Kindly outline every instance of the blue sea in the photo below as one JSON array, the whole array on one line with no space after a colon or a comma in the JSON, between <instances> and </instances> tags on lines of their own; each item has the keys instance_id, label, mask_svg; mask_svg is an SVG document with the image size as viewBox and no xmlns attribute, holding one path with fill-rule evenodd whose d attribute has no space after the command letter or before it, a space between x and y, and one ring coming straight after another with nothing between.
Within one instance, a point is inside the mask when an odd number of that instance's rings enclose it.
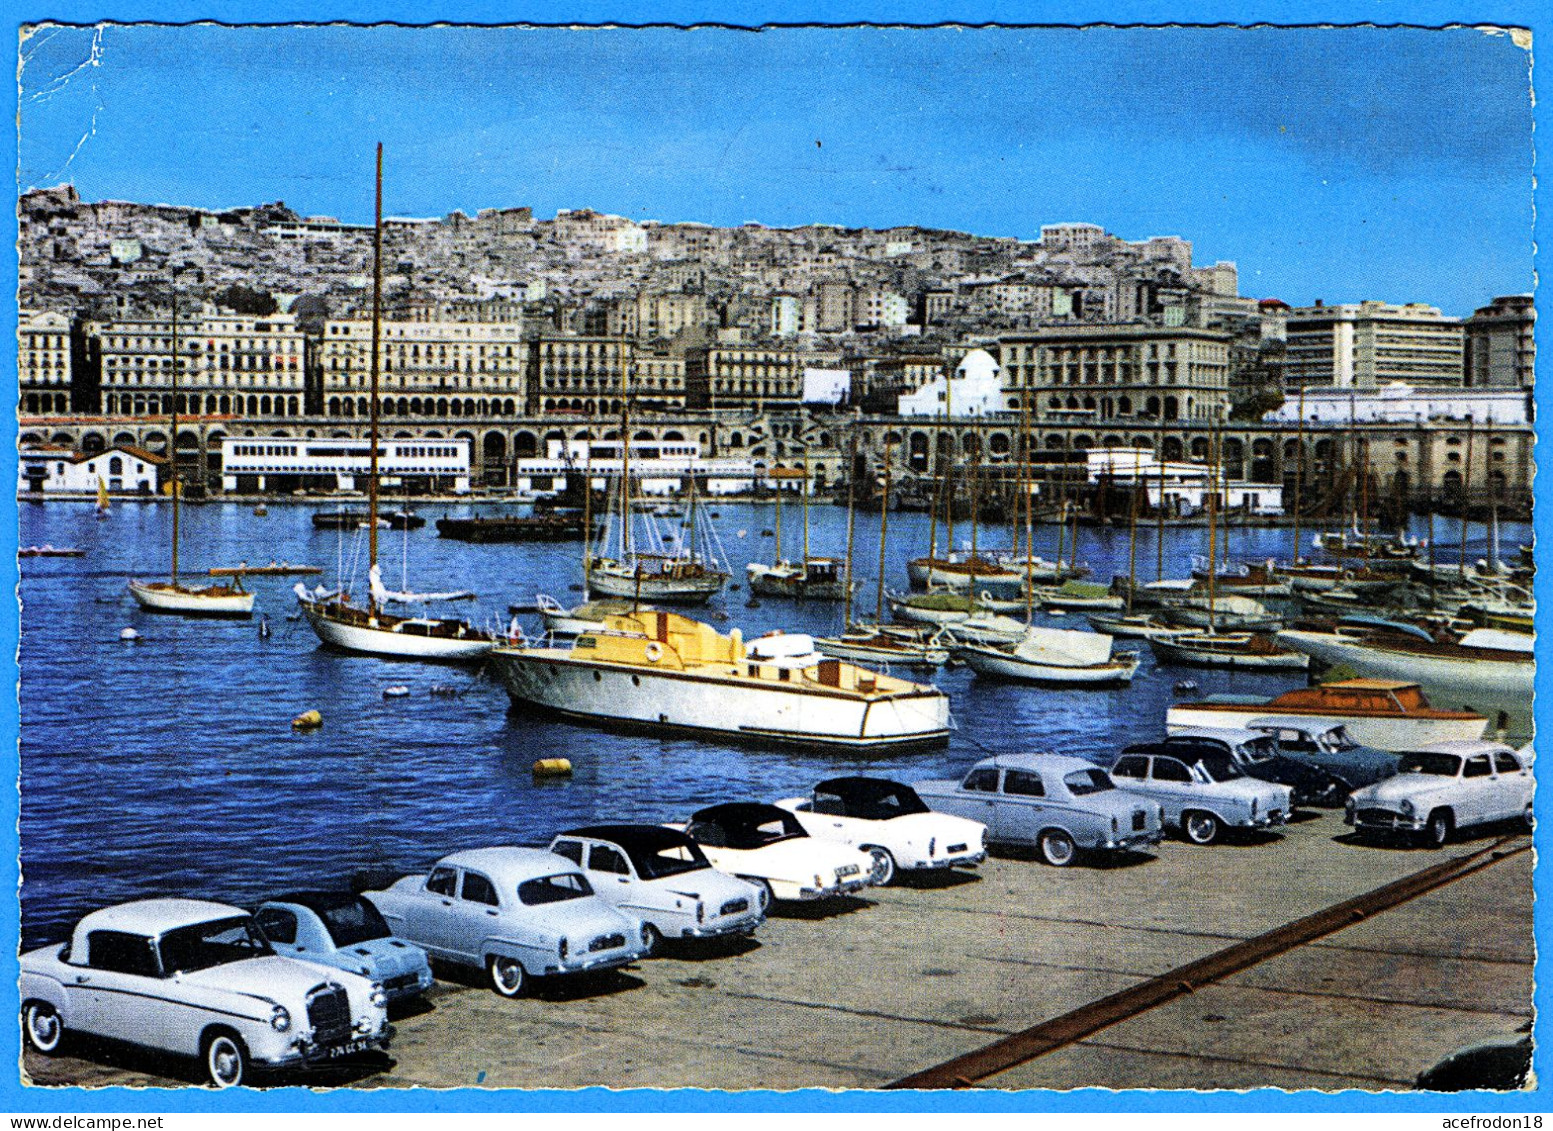
<instances>
[{"instance_id":1,"label":"blue sea","mask_svg":"<svg viewBox=\"0 0 1553 1131\"><path fill-rule=\"evenodd\" d=\"M21 561L20 693L22 932L27 947L62 938L83 911L150 894L195 896L249 905L286 888L340 884L364 866L418 870L451 850L482 845L543 842L555 831L598 820L668 822L714 801L790 797L827 776L860 771L907 780L956 775L986 753L1046 748L1106 759L1125 744L1159 735L1178 681L1192 680L1202 692L1276 693L1303 681L1298 673L1253 674L1158 668L1146 646L1136 682L1122 691L1051 690L981 681L965 668L943 669L935 680L950 696L956 731L947 749L878 757L742 748L695 740L622 737L514 710L501 687L478 670L354 656L325 649L295 612L291 578L256 578L253 621L197 621L141 613L125 592L129 577L167 575L171 510L165 502L126 502L97 522L89 504L22 504L19 545L79 546L85 556ZM480 599L465 613L478 623L507 624L507 607L545 591L567 605L582 600L580 543L475 546L437 538L433 520L473 508L440 502L415 508L431 521L421 531L381 533L382 570L390 588L475 590ZM183 506L181 568L191 576L211 566L288 560L364 577L362 535L313 530L310 505L272 503L261 518L249 504L223 503ZM842 626L840 605L766 600L752 609L742 584L705 610L722 632L739 625L747 638L775 628L829 634ZM747 561L772 558L772 506L714 501L715 525L740 584ZM1129 539L1124 526L1080 530L1079 556L1101 582L1127 570ZM891 514L886 584L905 590L905 560L928 549L927 515ZM859 615L873 615L879 516L859 514L856 535ZM840 507L819 503L811 510L811 552L841 556L847 517ZM1181 577L1207 545L1207 530L1173 529L1165 532L1165 575ZM1232 530L1231 558L1287 557L1291 531ZM1144 525L1138 533L1138 577L1152 581L1158 558L1155 530ZM535 780L533 762L568 757L576 770L569 780ZM789 504L784 515L786 553L801 554L798 516ZM1012 530L995 525L980 532L983 551L1010 546ZM323 727L304 734L290 720L311 708L322 712ZM1056 530L1037 528L1036 553L1055 557ZM1506 526L1503 545L1530 538L1526 527ZM1473 526L1468 551L1481 556L1482 527ZM1082 629L1083 617L1072 615L1044 622ZM1456 540L1456 525L1441 522L1440 540ZM407 685L409 697L385 699L392 685ZM136 644L119 640L127 626L141 634Z\"/></svg>"}]
</instances>

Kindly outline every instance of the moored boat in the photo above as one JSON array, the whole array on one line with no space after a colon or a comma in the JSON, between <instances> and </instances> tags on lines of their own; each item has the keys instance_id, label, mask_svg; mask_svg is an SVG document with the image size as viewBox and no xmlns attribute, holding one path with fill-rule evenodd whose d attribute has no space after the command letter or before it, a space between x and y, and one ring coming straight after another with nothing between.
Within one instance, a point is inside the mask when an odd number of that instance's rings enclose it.
<instances>
[{"instance_id":1,"label":"moored boat","mask_svg":"<svg viewBox=\"0 0 1553 1131\"><path fill-rule=\"evenodd\" d=\"M1167 625L1151 614L1118 615L1101 613L1094 613L1086 617L1092 628L1099 632L1119 638L1138 639L1151 639L1155 637L1169 637L1181 634L1185 630Z\"/></svg>"},{"instance_id":2,"label":"moored boat","mask_svg":"<svg viewBox=\"0 0 1553 1131\"><path fill-rule=\"evenodd\" d=\"M438 537L480 544L534 541L563 541L584 537L586 525L582 515L557 511L527 515L509 515L458 517L446 517L436 520Z\"/></svg>"},{"instance_id":3,"label":"moored boat","mask_svg":"<svg viewBox=\"0 0 1553 1131\"><path fill-rule=\"evenodd\" d=\"M131 580L128 584L130 594L141 608L152 612L218 618L246 618L252 615L254 595L243 589L239 580L235 578L232 583L206 586L191 586L179 582Z\"/></svg>"},{"instance_id":4,"label":"moored boat","mask_svg":"<svg viewBox=\"0 0 1553 1131\"><path fill-rule=\"evenodd\" d=\"M771 564L752 562L746 566L748 584L751 592L757 596L794 598L802 600L844 600L846 584L842 576L842 561L827 557L810 557L801 562L779 561Z\"/></svg>"},{"instance_id":5,"label":"moored boat","mask_svg":"<svg viewBox=\"0 0 1553 1131\"><path fill-rule=\"evenodd\" d=\"M1108 586L1083 581L1069 580L1056 587L1036 587L1034 594L1036 602L1046 609L1061 609L1067 611L1121 611L1125 605L1125 598L1113 594Z\"/></svg>"},{"instance_id":6,"label":"moored boat","mask_svg":"<svg viewBox=\"0 0 1553 1131\"><path fill-rule=\"evenodd\" d=\"M605 620L610 633L580 636L572 649L499 647L490 656L512 699L575 720L648 732L709 734L756 743L869 749L942 744L949 737L948 700L942 691L821 655L808 635L779 633L761 637L746 646L737 630L724 637L710 626L664 610L651 610Z\"/></svg>"},{"instance_id":7,"label":"moored boat","mask_svg":"<svg viewBox=\"0 0 1553 1131\"><path fill-rule=\"evenodd\" d=\"M948 662L951 653L936 634L931 636L924 633L902 634L892 626L877 626L854 624L837 638L815 638L815 649L828 656L869 665L898 665L917 668L934 669Z\"/></svg>"},{"instance_id":8,"label":"moored boat","mask_svg":"<svg viewBox=\"0 0 1553 1131\"><path fill-rule=\"evenodd\" d=\"M606 616L629 614L633 609L633 602L625 599L611 598L585 602L568 610L547 594L537 594L535 604L547 631L554 636L574 637L587 632L603 631Z\"/></svg>"},{"instance_id":9,"label":"moored boat","mask_svg":"<svg viewBox=\"0 0 1553 1131\"><path fill-rule=\"evenodd\" d=\"M1161 662L1200 667L1242 669L1305 670L1309 664L1309 657L1294 649L1279 646L1268 634L1247 632L1188 632L1165 637L1150 638L1150 645Z\"/></svg>"},{"instance_id":10,"label":"moored boat","mask_svg":"<svg viewBox=\"0 0 1553 1131\"><path fill-rule=\"evenodd\" d=\"M964 621L974 613L980 611L981 605L973 598L960 594L940 591L891 599L891 608L898 619L920 624L943 625Z\"/></svg>"},{"instance_id":11,"label":"moored boat","mask_svg":"<svg viewBox=\"0 0 1553 1131\"><path fill-rule=\"evenodd\" d=\"M956 655L980 676L1044 684L1071 686L1115 686L1131 682L1140 662L1136 653L1112 654L1112 637L1098 633L1029 626L1018 641L1006 646L960 645L954 649Z\"/></svg>"},{"instance_id":12,"label":"moored boat","mask_svg":"<svg viewBox=\"0 0 1553 1131\"><path fill-rule=\"evenodd\" d=\"M1434 708L1418 683L1404 680L1358 678L1293 689L1276 696L1214 695L1198 702L1173 704L1167 711L1166 723L1171 728L1195 726L1244 727L1252 720L1272 716L1315 717L1345 726L1352 738L1365 745L1391 751L1415 750L1442 741L1481 739L1490 720L1476 712Z\"/></svg>"}]
</instances>

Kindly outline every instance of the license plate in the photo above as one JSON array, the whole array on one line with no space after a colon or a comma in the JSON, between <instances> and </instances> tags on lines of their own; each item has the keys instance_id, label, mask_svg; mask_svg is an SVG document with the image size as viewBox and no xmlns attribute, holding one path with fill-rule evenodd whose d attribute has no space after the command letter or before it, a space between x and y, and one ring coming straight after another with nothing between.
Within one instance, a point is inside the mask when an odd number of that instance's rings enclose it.
<instances>
[{"instance_id":1,"label":"license plate","mask_svg":"<svg viewBox=\"0 0 1553 1131\"><path fill-rule=\"evenodd\" d=\"M367 1038L361 1038L342 1045L332 1046L324 1052L324 1059L335 1059L353 1055L368 1051L371 1046L371 1041Z\"/></svg>"}]
</instances>

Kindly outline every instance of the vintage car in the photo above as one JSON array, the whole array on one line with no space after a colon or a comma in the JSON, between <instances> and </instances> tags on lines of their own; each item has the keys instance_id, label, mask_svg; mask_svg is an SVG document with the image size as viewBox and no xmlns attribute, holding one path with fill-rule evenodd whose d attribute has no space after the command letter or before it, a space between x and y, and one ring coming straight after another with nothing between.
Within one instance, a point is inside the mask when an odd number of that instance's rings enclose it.
<instances>
[{"instance_id":1,"label":"vintage car","mask_svg":"<svg viewBox=\"0 0 1553 1131\"><path fill-rule=\"evenodd\" d=\"M1285 716L1270 716L1249 721L1246 728L1273 736L1284 755L1315 765L1333 776L1344 788L1344 794L1394 775L1398 765L1398 753L1360 744L1353 739L1343 723L1317 717Z\"/></svg>"},{"instance_id":2,"label":"vintage car","mask_svg":"<svg viewBox=\"0 0 1553 1131\"><path fill-rule=\"evenodd\" d=\"M623 912L641 919L649 952L655 951L662 938L704 939L735 934L751 934L763 922L769 896L766 889L716 870L696 843L684 833L656 825L619 825L588 826L555 836L549 850L583 868L599 897Z\"/></svg>"},{"instance_id":3,"label":"vintage car","mask_svg":"<svg viewBox=\"0 0 1553 1131\"><path fill-rule=\"evenodd\" d=\"M390 1003L420 994L434 983L426 953L417 946L393 937L386 921L372 904L354 893L335 891L298 891L267 899L255 912L256 921L277 954L332 966L365 976L381 984Z\"/></svg>"},{"instance_id":4,"label":"vintage car","mask_svg":"<svg viewBox=\"0 0 1553 1131\"><path fill-rule=\"evenodd\" d=\"M67 1031L119 1040L201 1060L209 1080L219 1088L242 1084L250 1070L312 1066L387 1047L392 1034L382 987L359 975L276 955L250 915L238 907L198 900L161 898L131 902L92 912L79 921L69 942L31 951L20 958L21 1009L26 1043L41 1055L56 1054Z\"/></svg>"},{"instance_id":5,"label":"vintage car","mask_svg":"<svg viewBox=\"0 0 1553 1131\"><path fill-rule=\"evenodd\" d=\"M493 991L506 998L521 996L532 977L582 973L620 967L641 958L649 948L639 919L621 914L594 893L591 883L578 869L542 848L495 847L459 852L441 859L426 876L404 876L386 890L363 893L378 909L396 934L422 947L434 958L486 970Z\"/></svg>"},{"instance_id":6,"label":"vintage car","mask_svg":"<svg viewBox=\"0 0 1553 1131\"><path fill-rule=\"evenodd\" d=\"M1346 806L1345 821L1359 834L1405 833L1431 846L1442 846L1456 829L1519 817L1529 828L1533 820L1533 778L1526 761L1506 744L1485 740L1441 742L1400 756L1397 775L1353 792Z\"/></svg>"},{"instance_id":7,"label":"vintage car","mask_svg":"<svg viewBox=\"0 0 1553 1131\"><path fill-rule=\"evenodd\" d=\"M979 822L932 811L911 787L883 779L860 776L834 778L818 784L809 796L783 799L775 804L793 813L809 835L846 844L872 856L872 874L875 885L889 884L899 872L975 865L985 859L986 827Z\"/></svg>"},{"instance_id":8,"label":"vintage car","mask_svg":"<svg viewBox=\"0 0 1553 1131\"><path fill-rule=\"evenodd\" d=\"M1227 752L1194 748L1191 763L1161 744L1146 743L1127 747L1111 768L1111 775L1119 789L1152 799L1162 807L1165 826L1178 829L1191 844L1207 845L1216 842L1227 828L1263 830L1285 825L1292 807L1291 787L1248 777Z\"/></svg>"},{"instance_id":9,"label":"vintage car","mask_svg":"<svg viewBox=\"0 0 1553 1131\"><path fill-rule=\"evenodd\" d=\"M1082 758L1048 753L1019 753L979 760L962 781L934 780L915 782L914 789L933 810L985 824L990 841L1036 847L1044 862L1061 868L1074 862L1080 850L1119 852L1141 851L1159 843L1163 836L1160 806L1119 792L1105 771Z\"/></svg>"},{"instance_id":10,"label":"vintage car","mask_svg":"<svg viewBox=\"0 0 1553 1131\"><path fill-rule=\"evenodd\" d=\"M698 844L714 867L764 889L769 900L812 901L853 893L870 885L873 861L868 855L843 845L811 837L793 814L774 805L746 802L720 804L696 812L681 829Z\"/></svg>"},{"instance_id":11,"label":"vintage car","mask_svg":"<svg viewBox=\"0 0 1553 1131\"><path fill-rule=\"evenodd\" d=\"M1167 737L1156 744L1162 753L1172 753L1190 765L1196 760L1195 752L1200 748L1219 751L1230 756L1248 777L1286 785L1291 787L1294 807L1311 806L1341 807L1349 791L1341 781L1321 767L1284 754L1275 739L1260 731L1241 728L1186 727L1172 729Z\"/></svg>"}]
</instances>

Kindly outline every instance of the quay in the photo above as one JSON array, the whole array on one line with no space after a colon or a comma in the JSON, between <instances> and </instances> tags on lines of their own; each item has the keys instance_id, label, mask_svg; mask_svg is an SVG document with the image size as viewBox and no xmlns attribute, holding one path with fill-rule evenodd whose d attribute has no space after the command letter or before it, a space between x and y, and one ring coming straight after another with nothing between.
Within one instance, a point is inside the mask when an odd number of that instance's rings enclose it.
<instances>
[{"instance_id":1,"label":"quay","mask_svg":"<svg viewBox=\"0 0 1553 1131\"><path fill-rule=\"evenodd\" d=\"M1512 1036L1532 1018L1532 854L1523 835L1496 846L1504 830L1454 841L1438 851L1351 843L1339 813L1322 810L1273 836L1203 848L1167 840L1153 857L1115 865L1053 868L1016 856L993 856L977 872L944 874L825 905L779 908L750 942L702 952L682 949L592 982L551 985L518 1002L498 998L474 974L453 981L444 969L424 1003L395 1018L398 1035L387 1061L280 1082L355 1087L877 1089L1453 858L1481 855L1484 867L1055 1049L974 1082L985 1089L1110 1088L1408 1090L1418 1073L1467 1044ZM35 1085L185 1086L198 1080L198 1066L119 1048L76 1049L54 1060L25 1054L25 1075Z\"/></svg>"}]
</instances>

